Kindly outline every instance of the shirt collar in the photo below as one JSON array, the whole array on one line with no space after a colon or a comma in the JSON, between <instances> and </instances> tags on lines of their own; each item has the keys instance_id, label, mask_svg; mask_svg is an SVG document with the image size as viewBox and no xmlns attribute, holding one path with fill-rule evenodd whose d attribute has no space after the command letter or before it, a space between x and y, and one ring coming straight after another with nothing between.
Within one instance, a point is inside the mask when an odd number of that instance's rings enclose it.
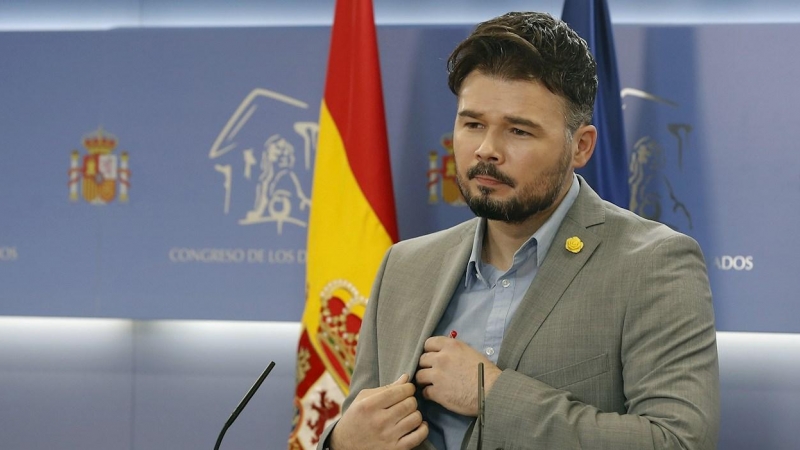
<instances>
[{"instance_id":1,"label":"shirt collar","mask_svg":"<svg viewBox=\"0 0 800 450\"><path fill-rule=\"evenodd\" d=\"M533 255L537 257L537 267L542 264L560 226L569 210L577 198L580 188L580 184L577 177L573 172L573 178L571 186L565 197L554 212L548 219L515 253L512 268L516 267ZM482 252L482 245L487 221L484 217L478 222L474 236L471 255L467 263L465 285L468 289L477 280L485 281L479 269L479 259Z\"/></svg>"}]
</instances>

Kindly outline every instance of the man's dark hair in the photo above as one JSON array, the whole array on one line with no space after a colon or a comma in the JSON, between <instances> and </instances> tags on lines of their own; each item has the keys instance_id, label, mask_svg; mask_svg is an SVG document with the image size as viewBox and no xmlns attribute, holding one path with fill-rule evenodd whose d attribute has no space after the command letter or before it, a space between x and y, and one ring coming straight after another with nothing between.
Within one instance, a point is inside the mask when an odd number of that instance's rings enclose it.
<instances>
[{"instance_id":1,"label":"man's dark hair","mask_svg":"<svg viewBox=\"0 0 800 450\"><path fill-rule=\"evenodd\" d=\"M539 81L553 93L565 99L567 129L571 136L580 126L591 122L597 86L596 64L586 42L565 23L545 13L529 12L512 12L479 24L470 36L458 45L448 59L448 83L452 92L458 96L464 79L476 69L486 75L509 80Z\"/></svg>"}]
</instances>

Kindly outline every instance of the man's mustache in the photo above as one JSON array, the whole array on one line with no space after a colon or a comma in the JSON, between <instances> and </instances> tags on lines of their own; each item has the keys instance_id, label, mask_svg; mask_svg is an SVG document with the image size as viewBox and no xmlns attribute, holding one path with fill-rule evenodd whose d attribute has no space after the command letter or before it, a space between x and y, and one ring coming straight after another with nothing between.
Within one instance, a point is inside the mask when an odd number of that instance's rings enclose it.
<instances>
[{"instance_id":1,"label":"man's mustache","mask_svg":"<svg viewBox=\"0 0 800 450\"><path fill-rule=\"evenodd\" d=\"M484 162L480 162L467 170L467 176L470 180L478 176L488 176L497 180L502 183L506 184L513 188L516 184L514 180L499 170L495 165Z\"/></svg>"}]
</instances>

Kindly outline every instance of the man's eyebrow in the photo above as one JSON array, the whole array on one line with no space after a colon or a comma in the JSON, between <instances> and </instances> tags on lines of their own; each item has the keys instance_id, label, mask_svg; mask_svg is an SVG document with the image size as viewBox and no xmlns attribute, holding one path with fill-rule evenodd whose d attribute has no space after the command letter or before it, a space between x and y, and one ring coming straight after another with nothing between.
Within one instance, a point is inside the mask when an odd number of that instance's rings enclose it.
<instances>
[{"instance_id":1,"label":"man's eyebrow","mask_svg":"<svg viewBox=\"0 0 800 450\"><path fill-rule=\"evenodd\" d=\"M483 117L483 114L472 110L466 109L458 112L458 116L479 119Z\"/></svg>"},{"instance_id":2,"label":"man's eyebrow","mask_svg":"<svg viewBox=\"0 0 800 450\"><path fill-rule=\"evenodd\" d=\"M541 124L537 123L525 118L517 116L504 116L504 121L512 125L518 125L523 126L534 129L540 130L544 128ZM466 109L458 112L457 114L459 117L463 117L477 119L482 119L485 114L472 110Z\"/></svg>"},{"instance_id":3,"label":"man's eyebrow","mask_svg":"<svg viewBox=\"0 0 800 450\"><path fill-rule=\"evenodd\" d=\"M543 129L542 125L539 124L528 119L516 116L505 116L504 119L507 122L513 125L518 125L525 126L529 128L538 129Z\"/></svg>"}]
</instances>

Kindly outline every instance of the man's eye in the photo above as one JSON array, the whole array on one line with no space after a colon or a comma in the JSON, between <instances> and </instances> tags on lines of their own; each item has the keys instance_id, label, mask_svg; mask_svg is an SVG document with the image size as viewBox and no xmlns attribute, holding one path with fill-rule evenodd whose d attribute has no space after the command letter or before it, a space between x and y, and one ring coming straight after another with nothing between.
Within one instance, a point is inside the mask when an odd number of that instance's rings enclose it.
<instances>
[{"instance_id":1,"label":"man's eye","mask_svg":"<svg viewBox=\"0 0 800 450\"><path fill-rule=\"evenodd\" d=\"M528 136L531 134L523 130L516 128L514 128L511 130L512 134L513 134L521 136Z\"/></svg>"}]
</instances>

